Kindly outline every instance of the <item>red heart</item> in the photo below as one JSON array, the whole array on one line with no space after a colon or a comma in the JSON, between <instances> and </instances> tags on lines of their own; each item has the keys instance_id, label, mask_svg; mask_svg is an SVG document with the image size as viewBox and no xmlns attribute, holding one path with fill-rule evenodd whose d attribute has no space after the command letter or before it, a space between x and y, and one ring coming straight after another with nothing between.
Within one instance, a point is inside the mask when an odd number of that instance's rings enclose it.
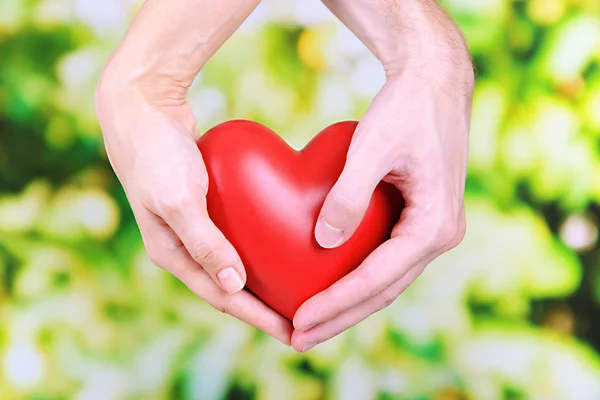
<instances>
[{"instance_id":1,"label":"red heart","mask_svg":"<svg viewBox=\"0 0 600 400\"><path fill-rule=\"evenodd\" d=\"M343 122L332 125L321 132L300 152L293 150L275 133L263 125L249 121L236 120L223 123L211 129L199 139L198 144L209 174L208 211L212 220L237 250L247 271L247 287L257 296L279 313L291 320L301 304L314 295L327 288L357 267L372 251L389 238L392 227L398 220L403 202L398 191L387 183L382 183L376 188L363 221L353 236L343 245L335 249L322 249L314 239L314 227L326 196L338 178L344 166L348 148L357 122Z\"/></svg>"}]
</instances>

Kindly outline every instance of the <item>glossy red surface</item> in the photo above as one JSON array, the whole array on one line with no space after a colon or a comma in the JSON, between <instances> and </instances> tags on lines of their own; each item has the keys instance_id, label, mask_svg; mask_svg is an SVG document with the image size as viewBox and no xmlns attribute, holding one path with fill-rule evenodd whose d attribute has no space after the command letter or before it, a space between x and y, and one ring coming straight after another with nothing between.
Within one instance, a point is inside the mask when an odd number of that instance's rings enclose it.
<instances>
[{"instance_id":1,"label":"glossy red surface","mask_svg":"<svg viewBox=\"0 0 600 400\"><path fill-rule=\"evenodd\" d=\"M356 122L343 122L330 126L317 135L302 151L294 151L275 133L263 125L249 121L236 120L223 123L211 129L197 141L209 172L208 210L211 218L237 250L247 271L247 288L278 312L291 320L299 306L310 297L325 289L358 266L379 244L388 239L393 226L398 220L402 205L402 199L398 191L389 184L381 183L373 194L369 208L362 223L351 239L337 249L322 249L314 239L314 229L320 209L329 191L341 173Z\"/></svg>"}]
</instances>

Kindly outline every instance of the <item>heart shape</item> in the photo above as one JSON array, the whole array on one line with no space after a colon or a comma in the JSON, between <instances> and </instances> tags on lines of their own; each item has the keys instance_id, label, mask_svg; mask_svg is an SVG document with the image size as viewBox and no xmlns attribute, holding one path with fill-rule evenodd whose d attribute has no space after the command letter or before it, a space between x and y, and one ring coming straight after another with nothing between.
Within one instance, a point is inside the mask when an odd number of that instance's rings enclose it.
<instances>
[{"instance_id":1,"label":"heart shape","mask_svg":"<svg viewBox=\"0 0 600 400\"><path fill-rule=\"evenodd\" d=\"M210 218L237 250L247 271L247 288L264 302L291 321L301 304L314 295L327 288L357 267L373 250L390 237L392 227L398 220L403 204L401 195L393 186L383 182L379 184L373 194L365 217L353 236L343 245L334 249L325 249L319 246L314 236L314 229L321 208L327 195L343 170L349 145L357 123L348 121L335 124L323 130L302 151L295 151L273 131L261 124L243 120L234 120L215 126L197 141L209 175L209 188L207 196L207 205Z\"/></svg>"}]
</instances>

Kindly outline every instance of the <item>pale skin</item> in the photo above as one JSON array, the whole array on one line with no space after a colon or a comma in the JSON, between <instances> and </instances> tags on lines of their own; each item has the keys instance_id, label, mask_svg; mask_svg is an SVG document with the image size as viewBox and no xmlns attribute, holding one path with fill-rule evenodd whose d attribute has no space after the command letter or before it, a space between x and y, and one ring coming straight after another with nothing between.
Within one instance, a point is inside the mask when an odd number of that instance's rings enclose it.
<instances>
[{"instance_id":1,"label":"pale skin","mask_svg":"<svg viewBox=\"0 0 600 400\"><path fill-rule=\"evenodd\" d=\"M195 120L186 99L187 90L204 64L251 13L261 0L147 0L124 38L104 69L96 95L97 112L105 139L109 159L126 192L152 262L169 271L210 304L303 352L333 337L392 303L418 276L433 259L457 245L465 234L464 196L471 104L474 76L469 54L459 30L433 0L323 0L327 7L358 37L382 63L388 79L359 124L350 147L344 172L327 197L314 231L317 241L327 249L343 244L359 225L375 187L382 179L397 186L406 200L406 207L389 240L376 249L357 269L302 305L291 323L242 288L247 275L236 251L209 219L204 198L209 182L196 144Z\"/></svg>"}]
</instances>

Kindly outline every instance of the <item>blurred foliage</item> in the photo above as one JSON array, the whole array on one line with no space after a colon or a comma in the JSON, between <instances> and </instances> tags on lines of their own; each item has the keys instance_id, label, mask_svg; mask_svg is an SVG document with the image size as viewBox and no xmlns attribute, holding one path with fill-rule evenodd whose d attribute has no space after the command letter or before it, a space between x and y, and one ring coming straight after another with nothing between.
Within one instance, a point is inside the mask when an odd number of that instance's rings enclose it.
<instances>
[{"instance_id":1,"label":"blurred foliage","mask_svg":"<svg viewBox=\"0 0 600 400\"><path fill-rule=\"evenodd\" d=\"M596 0L531 0L441 1L466 34L479 75L474 101L467 197L468 233L463 245L433 263L416 283L389 308L308 354L300 355L202 303L173 278L149 263L126 199L107 162L93 107L93 92L100 69L136 11L140 1L48 0L1 0L0 5L0 362L0 399L169 399L405 399L409 400L514 399L600 399L600 249L597 236L600 217L600 3ZM368 51L317 2L266 0L202 71L189 95L202 131L228 118L253 118L282 133L291 145L299 147L323 127L340 119L359 119L383 81L383 72Z\"/></svg>"}]
</instances>

